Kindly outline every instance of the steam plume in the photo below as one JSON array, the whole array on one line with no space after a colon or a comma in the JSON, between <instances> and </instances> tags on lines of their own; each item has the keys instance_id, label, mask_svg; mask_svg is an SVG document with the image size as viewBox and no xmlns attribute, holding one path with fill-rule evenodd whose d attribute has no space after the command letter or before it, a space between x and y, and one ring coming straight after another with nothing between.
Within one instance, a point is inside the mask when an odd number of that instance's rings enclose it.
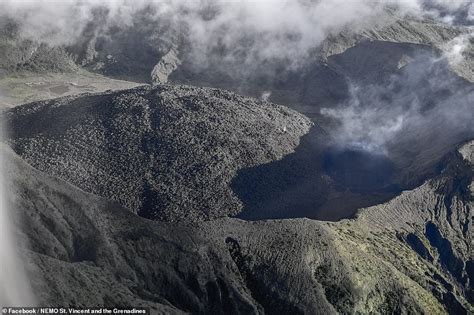
<instances>
[{"instance_id":1,"label":"steam plume","mask_svg":"<svg viewBox=\"0 0 474 315\"><path fill-rule=\"evenodd\" d=\"M379 84L371 84L367 86L352 86L350 99L344 104L335 108L323 108L320 113L337 121L338 126L332 130L335 143L341 146L356 147L360 149L382 153L387 153L390 147L404 141L408 142L415 139L422 141L419 134L425 132L439 135L438 140L451 138L453 143L461 140L462 135L472 136L474 133L472 104L474 104L474 89L472 85L449 72L446 57L438 58L427 55L420 55L397 74L392 76L389 81Z\"/></svg>"}]
</instances>

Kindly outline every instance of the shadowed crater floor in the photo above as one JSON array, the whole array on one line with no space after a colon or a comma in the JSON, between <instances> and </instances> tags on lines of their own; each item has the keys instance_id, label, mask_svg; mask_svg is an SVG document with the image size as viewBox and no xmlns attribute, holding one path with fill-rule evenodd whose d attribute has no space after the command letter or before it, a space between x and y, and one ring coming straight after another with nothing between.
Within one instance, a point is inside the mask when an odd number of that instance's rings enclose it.
<instances>
[{"instance_id":1,"label":"shadowed crater floor","mask_svg":"<svg viewBox=\"0 0 474 315\"><path fill-rule=\"evenodd\" d=\"M327 140L324 132L317 126L312 128L308 134L302 137L300 145L296 148L295 152L277 161L240 170L231 183L232 188L244 205L244 209L237 217L248 220L277 219L304 217L326 220L338 220L352 216L358 208L376 204L382 200L389 199L401 191L399 187L393 183L394 165L387 157L369 152L351 149L341 149L324 146ZM336 202L344 200L343 205Z\"/></svg>"},{"instance_id":2,"label":"shadowed crater floor","mask_svg":"<svg viewBox=\"0 0 474 315\"><path fill-rule=\"evenodd\" d=\"M349 189L354 192L366 193L372 191L398 191L397 187L391 184L392 177L394 172L394 167L393 163L387 156L380 154L376 154L362 150L356 149L348 149L330 148L324 156L324 171L340 186Z\"/></svg>"}]
</instances>

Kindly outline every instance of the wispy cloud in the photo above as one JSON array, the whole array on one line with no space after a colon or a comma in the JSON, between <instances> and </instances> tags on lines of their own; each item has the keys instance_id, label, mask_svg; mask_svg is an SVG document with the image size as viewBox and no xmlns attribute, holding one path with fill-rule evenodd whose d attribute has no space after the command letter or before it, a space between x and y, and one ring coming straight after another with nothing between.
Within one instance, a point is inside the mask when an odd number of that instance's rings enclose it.
<instances>
[{"instance_id":1,"label":"wispy cloud","mask_svg":"<svg viewBox=\"0 0 474 315\"><path fill-rule=\"evenodd\" d=\"M463 8L468 10L469 1L449 1L435 0L431 6L426 6L426 1L418 0L388 0L384 1L362 0L262 0L258 1L244 0L114 0L100 1L96 0L3 0L0 6L0 16L12 18L19 23L20 31L25 38L46 42L53 45L71 45L81 39L85 30L91 23L101 24L101 29L106 30L115 27L124 28L136 23L137 12L146 12L157 23L170 23L174 29L183 30L197 63L207 63L213 54L222 54L225 61L253 64L275 59L284 60L290 65L299 65L329 34L338 32L343 29L353 30L377 21L387 7L393 8L401 15L409 14L417 16L428 15L435 16L447 15ZM98 12L102 21L98 23Z\"/></svg>"},{"instance_id":2,"label":"wispy cloud","mask_svg":"<svg viewBox=\"0 0 474 315\"><path fill-rule=\"evenodd\" d=\"M394 75L386 82L361 86L352 86L350 99L336 108L325 108L321 110L322 114L336 122L336 127L330 130L334 143L340 146L355 147L365 150L388 154L391 147L395 147L401 143L418 143L424 139L420 134L427 133L434 135L439 135L439 140L452 138L452 143L461 140L461 135L474 135L474 114L472 106L474 102L474 87L470 84L449 72L446 58L439 58L423 54L418 56L398 73Z\"/></svg>"}]
</instances>

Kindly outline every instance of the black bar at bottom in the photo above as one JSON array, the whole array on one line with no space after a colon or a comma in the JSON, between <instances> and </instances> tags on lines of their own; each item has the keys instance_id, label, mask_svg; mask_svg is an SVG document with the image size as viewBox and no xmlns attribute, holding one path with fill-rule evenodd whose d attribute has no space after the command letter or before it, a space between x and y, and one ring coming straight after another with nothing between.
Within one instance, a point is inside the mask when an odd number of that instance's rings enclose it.
<instances>
[{"instance_id":1,"label":"black bar at bottom","mask_svg":"<svg viewBox=\"0 0 474 315\"><path fill-rule=\"evenodd\" d=\"M101 314L105 315L109 314L114 315L150 315L149 308L133 307L93 307L89 308L81 307L2 307L2 314L13 315L35 314L42 315L55 314L59 315L63 314L66 315L73 314L71 315L90 314Z\"/></svg>"}]
</instances>

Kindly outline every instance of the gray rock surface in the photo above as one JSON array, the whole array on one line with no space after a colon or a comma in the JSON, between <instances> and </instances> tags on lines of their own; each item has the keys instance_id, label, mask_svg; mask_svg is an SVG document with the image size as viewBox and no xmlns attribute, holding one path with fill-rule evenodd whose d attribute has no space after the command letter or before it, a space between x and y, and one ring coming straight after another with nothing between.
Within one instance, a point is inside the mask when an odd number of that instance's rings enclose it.
<instances>
[{"instance_id":1,"label":"gray rock surface","mask_svg":"<svg viewBox=\"0 0 474 315\"><path fill-rule=\"evenodd\" d=\"M293 151L299 142L299 138L309 130L311 123L306 117L284 107L243 97L222 90L177 86L160 86L154 88L144 87L118 92L56 99L52 101L33 103L12 109L4 115L4 121L10 128L9 143L28 163L41 170L68 181L89 192L114 200L145 217L168 221L185 220L189 222L237 214L241 211L241 203L229 187L230 182L237 170L276 160Z\"/></svg>"},{"instance_id":2,"label":"gray rock surface","mask_svg":"<svg viewBox=\"0 0 474 315\"><path fill-rule=\"evenodd\" d=\"M151 75L151 79L154 84L167 83L168 81L168 77L178 68L181 63L179 57L179 53L177 47L173 46L160 60L155 66L152 71Z\"/></svg>"}]
</instances>

